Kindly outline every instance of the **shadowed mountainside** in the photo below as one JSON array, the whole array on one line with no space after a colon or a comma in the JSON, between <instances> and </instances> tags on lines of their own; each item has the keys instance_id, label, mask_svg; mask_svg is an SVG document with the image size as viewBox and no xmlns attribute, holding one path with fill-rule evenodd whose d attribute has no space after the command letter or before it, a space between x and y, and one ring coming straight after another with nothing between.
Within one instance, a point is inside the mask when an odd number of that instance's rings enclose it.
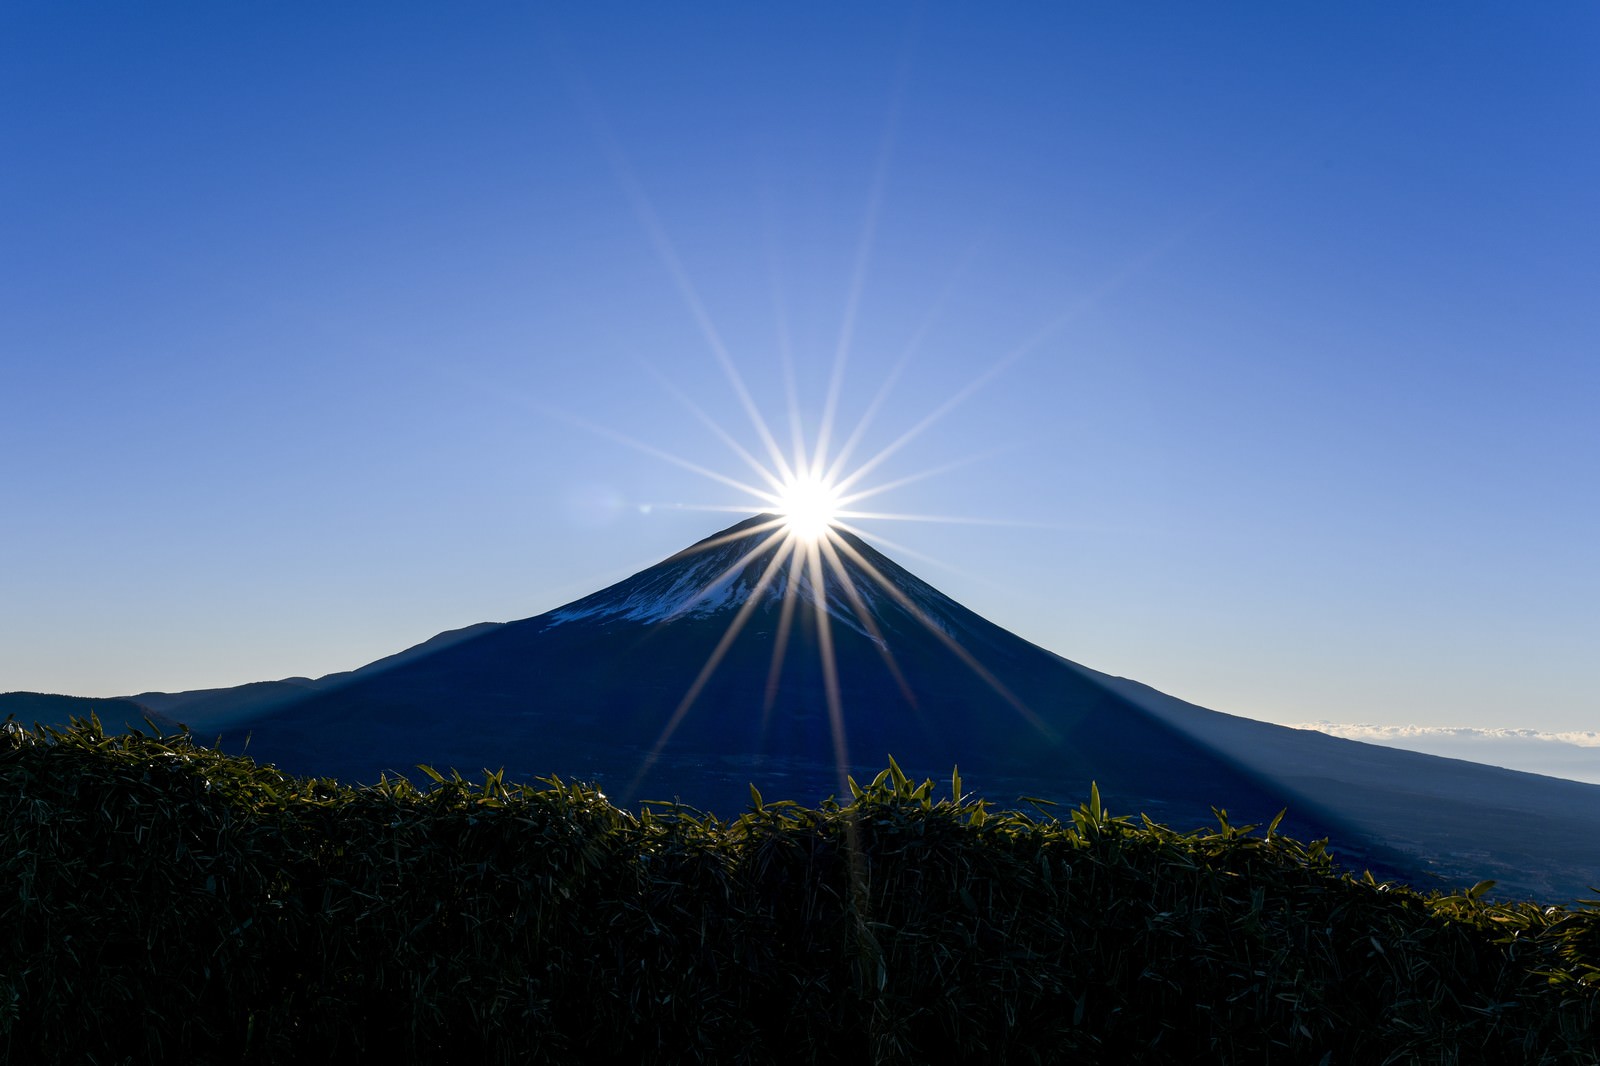
<instances>
[{"instance_id":1,"label":"shadowed mountainside","mask_svg":"<svg viewBox=\"0 0 1600 1066\"><path fill-rule=\"evenodd\" d=\"M1095 672L1027 642L961 606L852 535L839 532L830 565L792 565L768 515L736 524L613 586L531 619L466 627L348 673L189 693L134 698L289 772L365 783L427 764L467 772L504 767L517 780L553 775L598 782L617 803L672 798L731 817L750 803L749 787L806 802L846 793L845 774L870 776L890 754L915 773L946 774L953 765L991 800L1011 806L1027 797L1075 804L1096 781L1108 804L1178 827L1208 823L1216 806L1236 822L1264 823L1287 807L1283 830L1305 840L1328 836L1340 861L1423 885L1460 886L1493 877L1503 894L1561 900L1582 895L1600 879L1600 787L1347 741L1204 710L1134 682Z\"/></svg>"}]
</instances>

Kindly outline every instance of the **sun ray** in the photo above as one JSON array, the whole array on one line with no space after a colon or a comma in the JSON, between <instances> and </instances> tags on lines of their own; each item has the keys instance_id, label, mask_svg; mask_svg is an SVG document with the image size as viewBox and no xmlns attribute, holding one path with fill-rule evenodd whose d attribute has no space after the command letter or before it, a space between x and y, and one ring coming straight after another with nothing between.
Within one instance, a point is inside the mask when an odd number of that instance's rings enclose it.
<instances>
[{"instance_id":1,"label":"sun ray","mask_svg":"<svg viewBox=\"0 0 1600 1066\"><path fill-rule=\"evenodd\" d=\"M786 537L778 550L766 564L754 588L733 618L692 684L673 712L654 745L643 761L627 791L626 796L630 800L659 758L666 745L687 714L714 673L734 641L743 630L749 617L761 601L763 594L794 542Z\"/></svg>"},{"instance_id":2,"label":"sun ray","mask_svg":"<svg viewBox=\"0 0 1600 1066\"><path fill-rule=\"evenodd\" d=\"M535 403L534 407L545 415L585 430L730 487L757 499L771 499L770 494L763 490L643 442L617 431L562 410Z\"/></svg>"},{"instance_id":3,"label":"sun ray","mask_svg":"<svg viewBox=\"0 0 1600 1066\"><path fill-rule=\"evenodd\" d=\"M857 446L913 357L923 335L920 330L897 361L857 422L856 426L830 464L825 475L830 480L837 480L839 473ZM823 457L819 452L816 462L821 463Z\"/></svg>"},{"instance_id":4,"label":"sun ray","mask_svg":"<svg viewBox=\"0 0 1600 1066\"><path fill-rule=\"evenodd\" d=\"M839 537L830 529L818 542L820 548L826 555L826 560L844 592L858 620L876 645L885 664L905 700L914 708L918 705L917 699L899 666L887 641L876 623L871 610L866 603L839 557L833 543Z\"/></svg>"},{"instance_id":5,"label":"sun ray","mask_svg":"<svg viewBox=\"0 0 1600 1066\"><path fill-rule=\"evenodd\" d=\"M1010 593L1014 590L989 576L966 568L954 565L947 560L917 550L899 542L843 521L834 523L837 530L851 533L874 548L893 553L897 561L902 558L916 561L960 577L965 580L1004 593Z\"/></svg>"},{"instance_id":6,"label":"sun ray","mask_svg":"<svg viewBox=\"0 0 1600 1066\"><path fill-rule=\"evenodd\" d=\"M836 521L834 525L837 530L851 533L874 547L893 552L898 556L917 560L969 579L978 581L997 587L991 582L979 575L931 555L918 551L903 544L843 521Z\"/></svg>"},{"instance_id":7,"label":"sun ray","mask_svg":"<svg viewBox=\"0 0 1600 1066\"><path fill-rule=\"evenodd\" d=\"M1040 529L1061 531L1071 528L1060 524L996 518L992 519L973 517L883 512L870 512L841 509L834 512L837 519L863 519L885 521L895 521Z\"/></svg>"},{"instance_id":8,"label":"sun ray","mask_svg":"<svg viewBox=\"0 0 1600 1066\"><path fill-rule=\"evenodd\" d=\"M623 194L658 258L672 280L707 345L776 466L781 470L785 465L785 459L736 366L720 334L620 142L612 131L598 103L584 85L575 82L572 87L582 109L586 114Z\"/></svg>"},{"instance_id":9,"label":"sun ray","mask_svg":"<svg viewBox=\"0 0 1600 1066\"><path fill-rule=\"evenodd\" d=\"M791 333L781 265L773 232L774 223L769 209L765 214L766 251L777 342L777 350L784 389L786 415L789 429L792 465L778 468L779 476L794 476L804 464L806 453Z\"/></svg>"},{"instance_id":10,"label":"sun ray","mask_svg":"<svg viewBox=\"0 0 1600 1066\"><path fill-rule=\"evenodd\" d=\"M946 308L955 278L946 283L848 434L843 433L841 410L884 204L909 68L909 45L900 65L873 168L815 436L808 435L801 410L794 349L777 255L771 254L772 290L789 437L783 447L762 413L653 203L591 97L584 99L617 180L639 224L756 435L758 445L748 448L685 392L656 375L665 389L755 473L762 489L619 433L565 415L568 421L738 491L781 515L687 548L680 557L750 539L750 546L680 608L688 611L742 571L760 565L761 571L642 763L629 792L636 791L707 688L773 584L786 573L763 701L762 736L776 702L808 576L834 762L841 792L849 786L849 748L829 589L882 655L889 671L913 708L917 700L869 603L876 588L930 633L1043 735L1054 736L1050 728L974 656L880 571L855 546L865 541L890 544L850 524L855 519L1057 528L1039 523L854 509L855 505L990 456L968 457L875 484L868 480L877 470L1141 268L1138 262L1054 317L865 460L853 461ZM675 504L685 510L728 511L736 508L712 504ZM796 517L809 508L816 513L803 520Z\"/></svg>"},{"instance_id":11,"label":"sun ray","mask_svg":"<svg viewBox=\"0 0 1600 1066\"><path fill-rule=\"evenodd\" d=\"M1151 265L1183 241L1191 230L1210 217L1215 211L1204 212L1192 222L1127 262L1102 283L1070 303L1066 309L1045 322L994 364L927 415L898 438L838 482L837 488L843 492L971 397L997 377Z\"/></svg>"},{"instance_id":12,"label":"sun ray","mask_svg":"<svg viewBox=\"0 0 1600 1066\"><path fill-rule=\"evenodd\" d=\"M751 503L729 504L704 504L677 502L645 501L641 504L654 509L675 511L704 512L723 514L738 514L748 516L751 512Z\"/></svg>"},{"instance_id":13,"label":"sun ray","mask_svg":"<svg viewBox=\"0 0 1600 1066\"><path fill-rule=\"evenodd\" d=\"M821 570L820 554L816 541L804 545L813 588L817 634L834 758L838 779L837 783L842 796L848 785L849 757L844 723L842 700L826 598L826 591Z\"/></svg>"},{"instance_id":14,"label":"sun ray","mask_svg":"<svg viewBox=\"0 0 1600 1066\"><path fill-rule=\"evenodd\" d=\"M788 579L785 585L778 627L775 637L763 703L762 733L765 734L771 712L775 704L798 595L797 590L802 564L802 555L798 550L790 554L790 569Z\"/></svg>"},{"instance_id":15,"label":"sun ray","mask_svg":"<svg viewBox=\"0 0 1600 1066\"><path fill-rule=\"evenodd\" d=\"M769 522L742 532L737 539L745 539L764 531L772 531L769 535L747 551L715 577L706 583L702 589L679 606L673 614L683 614L705 599L716 588L742 570L757 557L764 553L777 541L788 536L785 531L777 528L781 523Z\"/></svg>"},{"instance_id":16,"label":"sun ray","mask_svg":"<svg viewBox=\"0 0 1600 1066\"><path fill-rule=\"evenodd\" d=\"M942 474L994 458L1010 450L1010 448L995 448L987 451L968 456L891 481L875 485L852 494L840 496L837 502L841 508L855 502L875 496Z\"/></svg>"},{"instance_id":17,"label":"sun ray","mask_svg":"<svg viewBox=\"0 0 1600 1066\"><path fill-rule=\"evenodd\" d=\"M931 618L852 546L840 539L839 546L856 564L898 604L938 639L974 673L1016 710L1025 720L1043 736L1053 741L1060 739L1055 731L1011 691L956 640L933 622Z\"/></svg>"},{"instance_id":18,"label":"sun ray","mask_svg":"<svg viewBox=\"0 0 1600 1066\"><path fill-rule=\"evenodd\" d=\"M649 371L661 388L676 400L698 420L715 434L727 447L771 485L774 491L781 492L783 484L781 472L776 476L769 467L764 465L689 396L670 382L651 366Z\"/></svg>"},{"instance_id":19,"label":"sun ray","mask_svg":"<svg viewBox=\"0 0 1600 1066\"><path fill-rule=\"evenodd\" d=\"M824 469L845 372L853 340L855 326L887 185L889 169L898 130L900 112L909 78L908 56L903 58L897 72L871 181L862 233L857 245L845 307L811 466L814 471Z\"/></svg>"},{"instance_id":20,"label":"sun ray","mask_svg":"<svg viewBox=\"0 0 1600 1066\"><path fill-rule=\"evenodd\" d=\"M648 215L645 222L660 255L698 322L712 352L773 462L781 471L786 465L783 454L739 373L670 242L645 202L644 208Z\"/></svg>"},{"instance_id":21,"label":"sun ray","mask_svg":"<svg viewBox=\"0 0 1600 1066\"><path fill-rule=\"evenodd\" d=\"M837 481L861 440L902 375L919 352L926 338L939 319L960 277L964 274L973 252L971 248L951 272L939 294L903 348L901 354L872 398L852 432L833 460L825 476L830 481Z\"/></svg>"},{"instance_id":22,"label":"sun ray","mask_svg":"<svg viewBox=\"0 0 1600 1066\"><path fill-rule=\"evenodd\" d=\"M759 525L720 535L690 546L673 555L670 559L680 559L718 548L724 545L734 543L776 528L781 522L777 519L773 519Z\"/></svg>"},{"instance_id":23,"label":"sun ray","mask_svg":"<svg viewBox=\"0 0 1600 1066\"><path fill-rule=\"evenodd\" d=\"M782 469L784 457L732 359L669 239L640 188L635 188L633 196L637 197L635 208L664 264L697 322L715 358L774 463Z\"/></svg>"},{"instance_id":24,"label":"sun ray","mask_svg":"<svg viewBox=\"0 0 1600 1066\"><path fill-rule=\"evenodd\" d=\"M836 521L834 525L837 530L850 533L875 547L879 547L893 552L897 555L942 567L947 570L967 576L971 575L933 556L918 551L902 544L843 521Z\"/></svg>"},{"instance_id":25,"label":"sun ray","mask_svg":"<svg viewBox=\"0 0 1600 1066\"><path fill-rule=\"evenodd\" d=\"M1028 347L1021 347L1007 355L935 408L931 412L839 482L837 487L842 492L848 489L978 392L1026 354Z\"/></svg>"}]
</instances>

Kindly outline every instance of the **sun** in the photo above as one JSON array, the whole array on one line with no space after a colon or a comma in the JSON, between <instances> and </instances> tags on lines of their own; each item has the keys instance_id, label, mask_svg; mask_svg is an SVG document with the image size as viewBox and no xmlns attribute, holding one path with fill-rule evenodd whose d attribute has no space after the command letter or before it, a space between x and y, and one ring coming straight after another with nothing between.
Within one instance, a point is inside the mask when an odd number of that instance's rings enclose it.
<instances>
[{"instance_id":1,"label":"sun","mask_svg":"<svg viewBox=\"0 0 1600 1066\"><path fill-rule=\"evenodd\" d=\"M836 485L825 477L815 473L801 473L787 479L777 495L777 513L784 521L785 529L792 535L805 542L815 542L824 536L839 516L840 494Z\"/></svg>"}]
</instances>

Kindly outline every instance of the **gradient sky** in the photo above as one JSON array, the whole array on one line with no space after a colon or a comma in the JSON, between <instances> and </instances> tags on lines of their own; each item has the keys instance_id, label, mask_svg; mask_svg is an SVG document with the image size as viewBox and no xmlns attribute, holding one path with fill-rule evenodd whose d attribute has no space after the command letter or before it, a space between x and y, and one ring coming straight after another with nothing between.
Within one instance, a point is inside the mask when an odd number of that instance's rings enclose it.
<instances>
[{"instance_id":1,"label":"gradient sky","mask_svg":"<svg viewBox=\"0 0 1600 1066\"><path fill-rule=\"evenodd\" d=\"M898 560L993 621L1070 658L1221 710L1268 719L1577 730L1600 722L1600 8L1591 3L1350 5L756 5L84 4L15 2L0 17L0 688L113 696L347 670L451 627L537 615L638 569L740 517L692 507L742 503L740 494L617 437L741 478L749 472L681 395L753 450L757 436L707 338L708 321L777 432L787 435L782 352L791 352L807 432L815 434L837 353L845 352L839 426L851 428L919 332L923 338L863 439L862 458L944 411L875 472L880 482L967 461L875 500L892 511L980 522L863 522Z\"/></svg>"}]
</instances>

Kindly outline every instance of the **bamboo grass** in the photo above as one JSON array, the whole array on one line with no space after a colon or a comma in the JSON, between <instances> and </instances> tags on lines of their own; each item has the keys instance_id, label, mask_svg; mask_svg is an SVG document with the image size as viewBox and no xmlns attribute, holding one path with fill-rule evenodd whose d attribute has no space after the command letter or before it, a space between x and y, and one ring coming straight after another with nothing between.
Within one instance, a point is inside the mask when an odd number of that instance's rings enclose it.
<instances>
[{"instance_id":1,"label":"bamboo grass","mask_svg":"<svg viewBox=\"0 0 1600 1066\"><path fill-rule=\"evenodd\" d=\"M185 733L106 735L92 718L62 730L0 730L0 786L6 893L0 897L0 1054L7 1063L309 1063L325 1061L551 1062L1595 1063L1600 996L1600 910L1491 900L1487 884L1457 895L1428 894L1336 870L1322 846L1227 822L1188 832L1107 813L1097 792L1065 815L999 810L967 793L955 774L947 795L891 766L846 798L811 808L759 796L731 823L670 803L622 812L591 787L552 778L528 785L429 772L426 790L396 778L368 788L297 778L198 745Z\"/></svg>"}]
</instances>

